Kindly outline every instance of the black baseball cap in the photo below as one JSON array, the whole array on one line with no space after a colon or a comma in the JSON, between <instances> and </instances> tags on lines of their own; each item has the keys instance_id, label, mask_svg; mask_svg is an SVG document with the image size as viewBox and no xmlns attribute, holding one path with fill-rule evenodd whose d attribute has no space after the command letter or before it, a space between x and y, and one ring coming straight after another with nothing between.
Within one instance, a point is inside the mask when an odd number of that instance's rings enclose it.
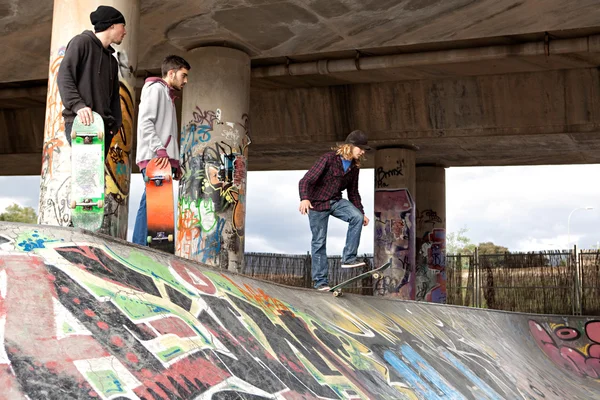
<instances>
[{"instance_id":1,"label":"black baseball cap","mask_svg":"<svg viewBox=\"0 0 600 400\"><path fill-rule=\"evenodd\" d=\"M351 144L360 148L364 150L372 150L370 149L372 148L367 145L368 142L366 133L360 130L353 130L347 137L345 141L346 144Z\"/></svg>"}]
</instances>

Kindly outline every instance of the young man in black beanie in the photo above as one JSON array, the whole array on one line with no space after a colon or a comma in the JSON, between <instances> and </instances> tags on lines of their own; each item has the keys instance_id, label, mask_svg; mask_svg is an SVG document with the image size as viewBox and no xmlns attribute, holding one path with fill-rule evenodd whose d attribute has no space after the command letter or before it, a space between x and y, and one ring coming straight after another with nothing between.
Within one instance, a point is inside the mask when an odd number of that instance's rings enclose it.
<instances>
[{"instance_id":1,"label":"young man in black beanie","mask_svg":"<svg viewBox=\"0 0 600 400\"><path fill-rule=\"evenodd\" d=\"M64 106L63 115L65 122L65 134L70 145L71 143L71 130L75 116L79 115L81 122L85 125L89 125L93 122L92 117L92 111L96 112L103 118L105 127L105 157L108 153L112 138L120 129L122 122L119 88L118 69L118 62L113 56L114 50L111 44L121 44L126 33L124 16L115 8L108 6L100 6L90 14L90 21L94 26L94 32L87 30L72 38L68 45L59 69L57 82L61 98Z\"/></svg>"}]
</instances>

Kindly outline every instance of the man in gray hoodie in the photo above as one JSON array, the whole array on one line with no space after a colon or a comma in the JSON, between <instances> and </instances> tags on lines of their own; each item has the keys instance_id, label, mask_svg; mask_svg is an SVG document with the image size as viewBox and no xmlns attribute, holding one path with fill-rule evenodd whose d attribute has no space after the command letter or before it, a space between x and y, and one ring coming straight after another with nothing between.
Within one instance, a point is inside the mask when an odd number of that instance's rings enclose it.
<instances>
[{"instance_id":1,"label":"man in gray hoodie","mask_svg":"<svg viewBox=\"0 0 600 400\"><path fill-rule=\"evenodd\" d=\"M114 50L111 44L121 44L126 33L124 16L115 8L108 6L100 6L90 14L90 21L94 26L94 32L87 30L72 38L67 47L59 69L57 81L60 94L64 107L63 114L65 125L65 132L69 145L71 141L71 131L74 119L77 114L84 125L89 125L93 122L92 117L92 111L96 112L103 118L105 126L105 155L107 155L112 138L121 128L122 120L120 101L118 71L118 62L113 56Z\"/></svg>"},{"instance_id":2,"label":"man in gray hoodie","mask_svg":"<svg viewBox=\"0 0 600 400\"><path fill-rule=\"evenodd\" d=\"M147 164L154 158L158 158L158 165L162 168L170 164L174 175L174 179L179 180L182 174L179 162L179 148L177 130L177 120L175 102L175 92L181 91L187 82L190 66L187 61L178 56L170 55L163 60L161 68L162 78L155 77L147 78L142 89L138 115L136 163L144 176ZM147 231L147 221L146 194L144 190L136 218L132 239L133 243L146 245Z\"/></svg>"}]
</instances>

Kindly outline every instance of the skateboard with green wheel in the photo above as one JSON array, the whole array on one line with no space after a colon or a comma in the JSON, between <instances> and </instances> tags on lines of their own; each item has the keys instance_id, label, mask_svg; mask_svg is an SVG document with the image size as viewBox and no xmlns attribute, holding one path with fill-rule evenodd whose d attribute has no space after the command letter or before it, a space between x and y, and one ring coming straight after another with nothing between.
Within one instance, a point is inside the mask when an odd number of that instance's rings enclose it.
<instances>
[{"instance_id":1,"label":"skateboard with green wheel","mask_svg":"<svg viewBox=\"0 0 600 400\"><path fill-rule=\"evenodd\" d=\"M384 271L391 266L392 261L391 259L381 266L358 275L352 278L338 284L330 288L329 291L332 292L335 297L339 297L343 295L342 289L357 281L361 280L366 277L370 275L375 279L383 278L383 271Z\"/></svg>"},{"instance_id":2,"label":"skateboard with green wheel","mask_svg":"<svg viewBox=\"0 0 600 400\"><path fill-rule=\"evenodd\" d=\"M72 226L94 231L101 229L104 216L105 185L104 158L104 121L99 114L92 112L93 122L87 126L80 122L79 116L75 117L71 133L71 197L70 202Z\"/></svg>"}]
</instances>

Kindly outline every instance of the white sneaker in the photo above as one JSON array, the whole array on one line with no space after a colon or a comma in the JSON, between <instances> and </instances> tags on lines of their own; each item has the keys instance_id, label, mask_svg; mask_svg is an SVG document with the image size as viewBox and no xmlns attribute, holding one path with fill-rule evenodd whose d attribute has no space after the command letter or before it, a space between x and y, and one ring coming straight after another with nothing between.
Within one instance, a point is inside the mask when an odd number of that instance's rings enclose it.
<instances>
[{"instance_id":1,"label":"white sneaker","mask_svg":"<svg viewBox=\"0 0 600 400\"><path fill-rule=\"evenodd\" d=\"M356 261L354 262L343 264L342 263L341 268L354 268L362 266L364 266L367 264L364 262L360 262Z\"/></svg>"},{"instance_id":2,"label":"white sneaker","mask_svg":"<svg viewBox=\"0 0 600 400\"><path fill-rule=\"evenodd\" d=\"M316 289L319 291L329 291L331 289L330 286L326 285L323 285Z\"/></svg>"}]
</instances>

